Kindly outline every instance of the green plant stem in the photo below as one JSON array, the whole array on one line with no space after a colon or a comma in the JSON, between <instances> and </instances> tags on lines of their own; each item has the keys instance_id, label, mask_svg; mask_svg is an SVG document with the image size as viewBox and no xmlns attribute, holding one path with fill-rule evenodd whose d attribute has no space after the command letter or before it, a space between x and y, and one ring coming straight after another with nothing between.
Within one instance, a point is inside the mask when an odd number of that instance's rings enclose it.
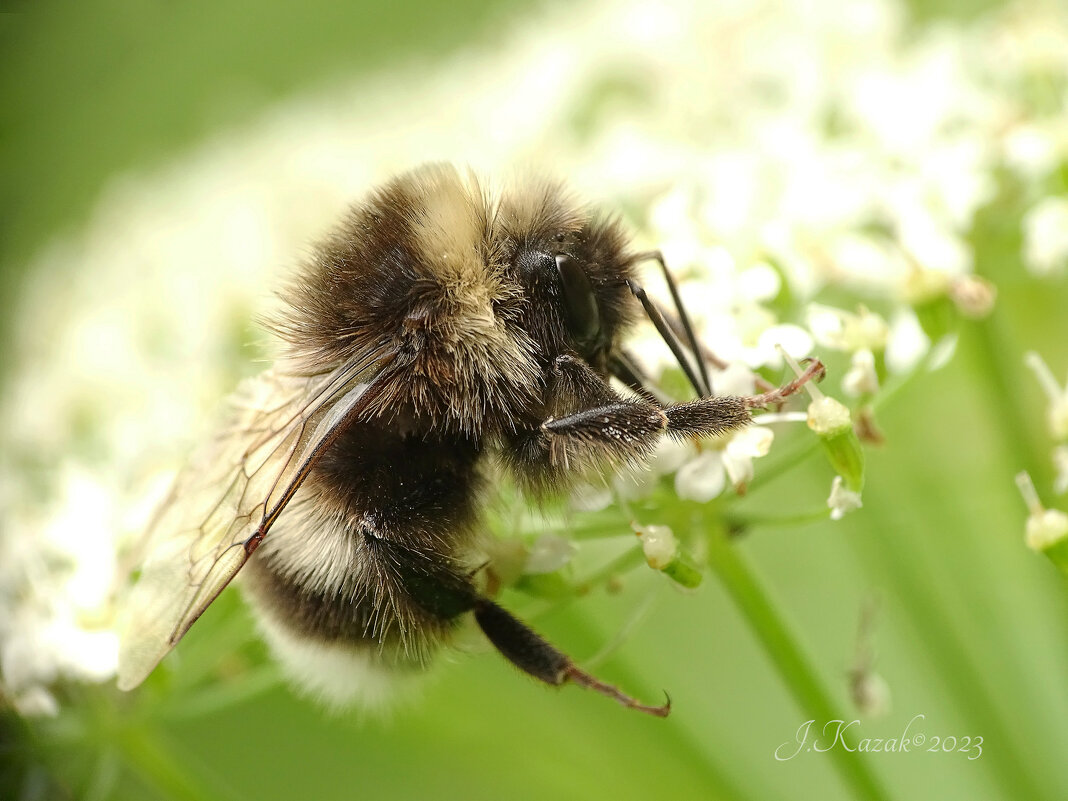
<instances>
[{"instance_id":1,"label":"green plant stem","mask_svg":"<svg viewBox=\"0 0 1068 801\"><path fill-rule=\"evenodd\" d=\"M763 527L793 527L826 521L830 518L831 509L827 507L785 515L731 514L729 520L744 527L758 526Z\"/></svg>"},{"instance_id":2,"label":"green plant stem","mask_svg":"<svg viewBox=\"0 0 1068 801\"><path fill-rule=\"evenodd\" d=\"M823 723L845 719L835 708L828 692L821 684L813 667L802 652L801 647L764 589L718 521L703 521L709 525L709 563L771 660L788 690L808 717ZM830 748L829 757L855 798L883 801L889 797L861 754L855 751L855 744L850 736L842 736L842 747Z\"/></svg>"}]
</instances>

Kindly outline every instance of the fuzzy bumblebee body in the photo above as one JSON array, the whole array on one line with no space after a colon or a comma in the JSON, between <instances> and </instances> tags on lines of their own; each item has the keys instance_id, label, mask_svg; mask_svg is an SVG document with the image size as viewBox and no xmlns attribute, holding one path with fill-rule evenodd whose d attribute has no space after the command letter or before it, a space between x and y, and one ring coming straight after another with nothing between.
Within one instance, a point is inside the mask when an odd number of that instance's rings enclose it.
<instances>
[{"instance_id":1,"label":"fuzzy bumblebee body","mask_svg":"<svg viewBox=\"0 0 1068 801\"><path fill-rule=\"evenodd\" d=\"M477 597L471 576L477 568L478 515L487 456L506 449L528 485L558 484L571 476L536 458L541 422L582 405L560 396L552 370L556 357L573 350L564 317L545 313L561 306L555 255L568 251L585 264L607 326L585 357L603 366L616 335L634 315L634 299L622 280L630 276L624 237L616 224L592 217L552 185L492 200L472 178L448 167L431 167L395 180L352 209L287 295L290 311L278 328L295 360L316 369L358 357L368 342L385 344L401 365L366 420L354 423L325 454L245 570L246 586L265 621L262 629L290 672L334 702L377 692L386 677L367 682L367 673L420 669ZM317 660L325 650L349 656L354 665L347 679L317 674L301 662Z\"/></svg>"},{"instance_id":2,"label":"fuzzy bumblebee body","mask_svg":"<svg viewBox=\"0 0 1068 801\"><path fill-rule=\"evenodd\" d=\"M273 326L285 344L285 355L274 368L240 389L232 421L181 475L152 526L149 556L130 600L120 656L120 687L138 685L240 569L267 639L289 675L305 688L334 702L373 701L395 678L420 671L465 615L472 614L491 642L518 667L548 684L580 683L644 711L666 715L667 707L645 707L590 676L478 589L480 509L490 463L501 462L534 494L560 490L585 471L641 460L665 433L680 437L714 434L749 423L749 409L778 399L794 389L755 398L712 398L698 348L679 305L702 381L636 280L635 263L651 254L633 254L620 225L577 204L557 185L528 186L492 197L470 176L448 166L428 166L398 177L355 206L286 290L287 311ZM644 307L665 335L701 397L686 404L655 401L621 343ZM608 383L613 375L637 391L622 395Z\"/></svg>"}]
</instances>

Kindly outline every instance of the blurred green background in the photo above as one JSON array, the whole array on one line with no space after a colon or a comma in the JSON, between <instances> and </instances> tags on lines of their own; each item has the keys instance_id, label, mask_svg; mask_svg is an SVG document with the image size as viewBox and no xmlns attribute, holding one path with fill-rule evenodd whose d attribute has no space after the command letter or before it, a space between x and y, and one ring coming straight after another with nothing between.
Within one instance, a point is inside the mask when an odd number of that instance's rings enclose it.
<instances>
[{"instance_id":1,"label":"blurred green background","mask_svg":"<svg viewBox=\"0 0 1068 801\"><path fill-rule=\"evenodd\" d=\"M908 386L879 413L889 442L871 455L863 510L836 524L751 530L737 550L781 613L843 716L852 720L846 676L854 655L858 609L873 594L882 600L876 629L877 667L893 689L893 713L861 726L865 736L894 737L919 713L927 735L984 737L982 757L935 753L873 754L864 761L887 798L1068 798L1063 756L1068 750L1068 597L1063 577L1022 545L1025 511L1012 482L1017 470L1028 468L1041 488L1050 484L1042 397L1019 354L1037 348L1060 375L1068 361L1068 287L1031 281L1019 264L1018 219L1005 218L1001 198L985 214L977 234L978 271L999 285L999 303L992 319L964 327L957 356L948 367ZM197 708L176 707L168 697L189 698L165 676L153 678L138 702L109 689L70 688L67 702L86 712L29 725L7 718L1 798L213 798L226 799L471 798L852 798L826 753L777 763L772 754L807 718L723 585L711 577L695 595L661 591L653 611L599 671L648 700L667 687L676 709L666 722L636 715L573 688L554 694L524 679L492 653L456 656L417 700L383 720L329 715L289 694L269 670ZM4 312L15 302L25 260L55 233L79 225L106 183L120 172L159 164L223 126L240 124L280 99L316 85L414 60L431 70L451 52L489 38L528 11L517 1L396 4L191 2L179 4L100 0L79 4L14 4L0 14L0 246ZM642 592L599 594L543 615L537 623L550 639L581 660L615 636ZM184 664L219 666L219 641L240 643L239 654L260 661L245 612L232 592L212 609L181 649ZM792 471L769 492L781 510L805 510L826 493L830 470ZM993 4L913 3L917 24Z\"/></svg>"}]
</instances>

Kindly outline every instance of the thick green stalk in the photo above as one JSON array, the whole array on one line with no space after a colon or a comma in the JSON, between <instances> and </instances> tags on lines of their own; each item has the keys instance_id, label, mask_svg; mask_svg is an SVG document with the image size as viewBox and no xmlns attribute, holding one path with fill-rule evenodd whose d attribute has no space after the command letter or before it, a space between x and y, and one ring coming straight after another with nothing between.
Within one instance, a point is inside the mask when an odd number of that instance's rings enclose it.
<instances>
[{"instance_id":1,"label":"thick green stalk","mask_svg":"<svg viewBox=\"0 0 1068 801\"><path fill-rule=\"evenodd\" d=\"M792 696L808 717L823 722L845 719L835 708L828 692L821 684L816 673L784 619L735 545L730 541L719 520L701 521L709 527L709 563L764 649ZM856 798L883 801L889 797L847 732L843 732L842 747L831 748L828 753L835 767Z\"/></svg>"}]
</instances>

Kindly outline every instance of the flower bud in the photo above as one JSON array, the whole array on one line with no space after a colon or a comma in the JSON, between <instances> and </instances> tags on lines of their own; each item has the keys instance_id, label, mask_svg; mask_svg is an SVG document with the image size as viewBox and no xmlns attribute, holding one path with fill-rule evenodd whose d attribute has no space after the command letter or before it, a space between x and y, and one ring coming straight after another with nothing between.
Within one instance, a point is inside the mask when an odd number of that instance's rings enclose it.
<instances>
[{"instance_id":1,"label":"flower bud","mask_svg":"<svg viewBox=\"0 0 1068 801\"><path fill-rule=\"evenodd\" d=\"M808 425L819 437L829 460L836 473L843 478L849 490L859 494L864 482L864 454L858 438L853 428L848 408L830 396L821 396L811 403L808 410Z\"/></svg>"},{"instance_id":2,"label":"flower bud","mask_svg":"<svg viewBox=\"0 0 1068 801\"><path fill-rule=\"evenodd\" d=\"M821 437L835 436L852 427L850 412L846 406L830 396L823 396L814 400L808 407L808 425L815 433Z\"/></svg>"},{"instance_id":3,"label":"flower bud","mask_svg":"<svg viewBox=\"0 0 1068 801\"><path fill-rule=\"evenodd\" d=\"M651 525L639 531L639 535L647 563L654 569L663 570L675 558L678 551L678 543L671 529L667 526Z\"/></svg>"},{"instance_id":4,"label":"flower bud","mask_svg":"<svg viewBox=\"0 0 1068 801\"><path fill-rule=\"evenodd\" d=\"M650 567L663 573L680 585L689 588L693 588L699 585L703 578L700 569L692 557L680 547L671 529L665 526L651 525L635 531L641 540L646 560Z\"/></svg>"},{"instance_id":5,"label":"flower bud","mask_svg":"<svg viewBox=\"0 0 1068 801\"><path fill-rule=\"evenodd\" d=\"M1016 476L1016 483L1030 511L1025 530L1025 541L1029 548L1046 556L1063 572L1068 573L1068 514L1056 509L1045 509L1042 505L1029 475L1024 471Z\"/></svg>"}]
</instances>

